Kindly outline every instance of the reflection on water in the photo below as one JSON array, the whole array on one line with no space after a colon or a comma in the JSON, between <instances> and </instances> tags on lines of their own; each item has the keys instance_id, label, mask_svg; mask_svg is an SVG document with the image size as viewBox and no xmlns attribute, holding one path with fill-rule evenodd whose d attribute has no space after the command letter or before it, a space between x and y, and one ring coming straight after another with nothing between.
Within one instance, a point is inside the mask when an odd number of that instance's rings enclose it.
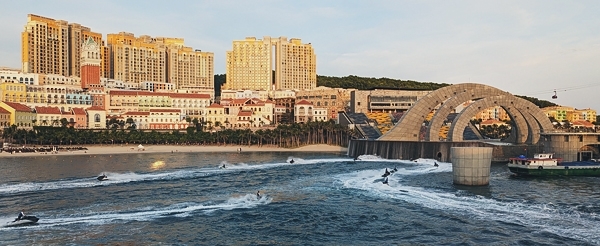
<instances>
[{"instance_id":1,"label":"reflection on water","mask_svg":"<svg viewBox=\"0 0 600 246\"><path fill-rule=\"evenodd\" d=\"M165 162L163 161L156 161L152 163L151 164L150 168L153 170L157 170L163 168L165 166Z\"/></svg>"}]
</instances>

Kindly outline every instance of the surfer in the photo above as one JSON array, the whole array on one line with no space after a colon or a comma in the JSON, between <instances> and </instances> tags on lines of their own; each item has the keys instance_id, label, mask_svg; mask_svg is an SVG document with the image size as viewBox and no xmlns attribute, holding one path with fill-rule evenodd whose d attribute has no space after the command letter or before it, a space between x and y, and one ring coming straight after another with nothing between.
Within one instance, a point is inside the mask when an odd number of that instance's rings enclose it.
<instances>
[{"instance_id":1,"label":"surfer","mask_svg":"<svg viewBox=\"0 0 600 246\"><path fill-rule=\"evenodd\" d=\"M223 169L227 168L226 167L224 163L220 168Z\"/></svg>"},{"instance_id":2,"label":"surfer","mask_svg":"<svg viewBox=\"0 0 600 246\"><path fill-rule=\"evenodd\" d=\"M258 192L256 193L257 199L261 199L260 191L256 191Z\"/></svg>"},{"instance_id":3,"label":"surfer","mask_svg":"<svg viewBox=\"0 0 600 246\"><path fill-rule=\"evenodd\" d=\"M438 163L436 162L434 162L434 167L439 167Z\"/></svg>"},{"instance_id":4,"label":"surfer","mask_svg":"<svg viewBox=\"0 0 600 246\"><path fill-rule=\"evenodd\" d=\"M388 182L388 177L385 177L384 182L383 180L383 184L389 185Z\"/></svg>"},{"instance_id":5,"label":"surfer","mask_svg":"<svg viewBox=\"0 0 600 246\"><path fill-rule=\"evenodd\" d=\"M292 164L295 162L294 159L291 159L290 162Z\"/></svg>"}]
</instances>

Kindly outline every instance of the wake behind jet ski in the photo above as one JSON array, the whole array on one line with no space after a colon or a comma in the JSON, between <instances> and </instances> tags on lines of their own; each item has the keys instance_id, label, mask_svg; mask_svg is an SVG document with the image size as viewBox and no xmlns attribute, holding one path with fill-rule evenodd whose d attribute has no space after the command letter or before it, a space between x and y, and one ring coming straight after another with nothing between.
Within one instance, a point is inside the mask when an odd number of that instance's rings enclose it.
<instances>
[{"instance_id":1,"label":"wake behind jet ski","mask_svg":"<svg viewBox=\"0 0 600 246\"><path fill-rule=\"evenodd\" d=\"M99 181L104 181L108 180L108 177L104 174L103 174L97 177L98 182Z\"/></svg>"}]
</instances>

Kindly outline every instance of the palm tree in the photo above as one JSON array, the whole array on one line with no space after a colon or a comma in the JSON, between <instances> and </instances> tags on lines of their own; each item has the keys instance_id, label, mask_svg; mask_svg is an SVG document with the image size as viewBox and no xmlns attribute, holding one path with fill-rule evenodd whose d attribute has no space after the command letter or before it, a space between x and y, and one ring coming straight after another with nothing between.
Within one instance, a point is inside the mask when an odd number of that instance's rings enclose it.
<instances>
[{"instance_id":1,"label":"palm tree","mask_svg":"<svg viewBox=\"0 0 600 246\"><path fill-rule=\"evenodd\" d=\"M65 128L68 124L70 122L65 118L61 118L60 121L61 127Z\"/></svg>"}]
</instances>

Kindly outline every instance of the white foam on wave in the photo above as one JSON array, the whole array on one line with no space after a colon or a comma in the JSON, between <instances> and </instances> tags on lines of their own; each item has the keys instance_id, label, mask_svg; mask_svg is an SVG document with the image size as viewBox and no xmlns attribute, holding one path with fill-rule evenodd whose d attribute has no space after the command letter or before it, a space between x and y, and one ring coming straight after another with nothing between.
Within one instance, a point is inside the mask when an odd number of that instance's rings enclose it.
<instances>
[{"instance_id":1,"label":"white foam on wave","mask_svg":"<svg viewBox=\"0 0 600 246\"><path fill-rule=\"evenodd\" d=\"M332 162L346 162L354 160L350 158L342 158L322 159L305 159L292 156L289 156L287 159L285 164L289 165L290 164L296 165L303 164L316 164ZM291 160L294 160L294 163L290 163Z\"/></svg>"},{"instance_id":2,"label":"white foam on wave","mask_svg":"<svg viewBox=\"0 0 600 246\"><path fill-rule=\"evenodd\" d=\"M375 162L391 162L402 163L409 162L406 160L388 159L383 158L377 155L361 155L359 156L358 156L356 161Z\"/></svg>"},{"instance_id":3,"label":"white foam on wave","mask_svg":"<svg viewBox=\"0 0 600 246\"><path fill-rule=\"evenodd\" d=\"M114 211L98 213L66 215L63 217L46 218L43 214L38 215L39 219L38 224L30 228L43 228L76 224L84 224L95 225L122 222L137 221L148 221L170 217L186 217L193 216L199 213L209 213L221 210L227 211L237 209L251 209L259 206L268 204L272 202L272 198L264 194L259 200L255 194L246 194L242 196L232 197L219 203L213 204L209 202L202 204L191 202L180 203L161 208L155 208L151 207L139 208L134 211ZM12 228L0 228L0 230L10 229ZM7 219L0 217L0 221Z\"/></svg>"},{"instance_id":4,"label":"white foam on wave","mask_svg":"<svg viewBox=\"0 0 600 246\"><path fill-rule=\"evenodd\" d=\"M513 202L501 201L480 196L461 195L461 192L453 193L432 189L426 189L419 187L406 186L399 183L403 176L418 173L417 169L407 174L399 171L388 177L389 185L382 184L381 170L367 170L352 173L337 175L336 178L341 181L344 187L363 191L373 196L403 201L432 209L441 210L464 215L475 216L477 219L499 221L507 223L513 223L533 228L538 228L558 235L596 244L600 243L600 230L597 226L600 216L596 214L577 211L575 207L560 206L522 201L523 202Z\"/></svg>"},{"instance_id":5,"label":"white foam on wave","mask_svg":"<svg viewBox=\"0 0 600 246\"><path fill-rule=\"evenodd\" d=\"M62 180L46 182L32 182L13 184L4 184L0 185L0 194L12 194L45 190L67 189L76 188L83 188L119 184L133 182L160 180L169 180L185 178L193 178L211 175L219 175L225 173L237 172L241 170L255 170L275 168L285 166L303 164L307 165L332 162L347 161L353 160L348 158L324 159L305 159L299 158L292 164L285 162L280 162L256 164L251 165L244 163L231 164L223 160L220 165L215 167L209 167L171 171L144 173L125 172L127 173L105 172L100 173L97 175L106 174L109 180L104 181L98 181L96 177L82 178L70 180ZM226 169L219 169L225 163Z\"/></svg>"}]
</instances>

